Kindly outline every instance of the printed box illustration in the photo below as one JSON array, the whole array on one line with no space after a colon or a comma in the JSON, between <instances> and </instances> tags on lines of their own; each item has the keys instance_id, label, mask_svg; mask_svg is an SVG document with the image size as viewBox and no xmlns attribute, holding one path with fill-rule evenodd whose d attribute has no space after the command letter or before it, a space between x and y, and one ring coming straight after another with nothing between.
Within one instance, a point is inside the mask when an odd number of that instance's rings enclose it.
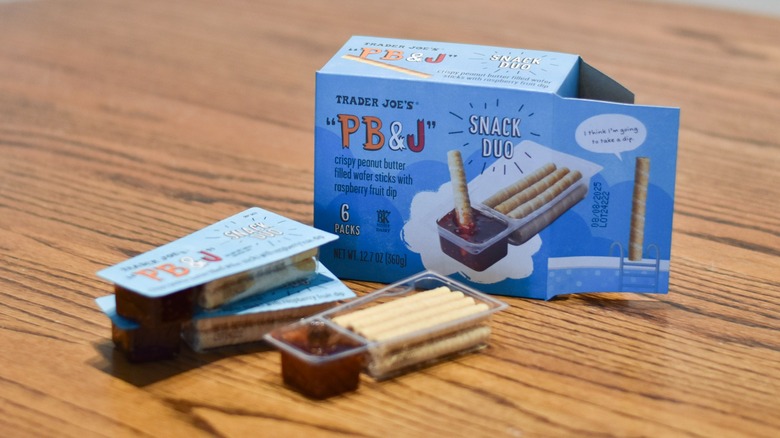
<instances>
[{"instance_id":1,"label":"printed box illustration","mask_svg":"<svg viewBox=\"0 0 780 438\"><path fill-rule=\"evenodd\" d=\"M519 49L353 36L317 74L315 125L315 227L340 235L340 240L323 246L320 259L340 278L392 282L425 269L443 273L489 293L548 299L558 294L601 291L668 292L668 284L679 115L678 108L634 105L634 94L575 55Z\"/></svg>"}]
</instances>

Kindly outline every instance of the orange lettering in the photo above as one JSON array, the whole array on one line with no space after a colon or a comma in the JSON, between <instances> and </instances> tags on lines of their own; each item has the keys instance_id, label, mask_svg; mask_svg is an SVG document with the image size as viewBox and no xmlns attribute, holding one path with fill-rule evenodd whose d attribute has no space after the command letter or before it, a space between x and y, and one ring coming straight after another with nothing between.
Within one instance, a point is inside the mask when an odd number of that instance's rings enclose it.
<instances>
[{"instance_id":1,"label":"orange lettering","mask_svg":"<svg viewBox=\"0 0 780 438\"><path fill-rule=\"evenodd\" d=\"M350 144L349 136L357 131L359 127L359 122L357 116L350 115L344 114L339 114L338 119L341 125L342 143L342 148L349 148Z\"/></svg>"},{"instance_id":2,"label":"orange lettering","mask_svg":"<svg viewBox=\"0 0 780 438\"><path fill-rule=\"evenodd\" d=\"M429 57L425 58L425 61L429 63L438 63L442 61L445 57L446 56L444 53L440 53L436 59Z\"/></svg>"},{"instance_id":3,"label":"orange lettering","mask_svg":"<svg viewBox=\"0 0 780 438\"><path fill-rule=\"evenodd\" d=\"M157 270L163 271L175 276L178 277L186 275L190 272L188 268L182 267L178 267L172 264L164 264L156 267Z\"/></svg>"},{"instance_id":4,"label":"orange lettering","mask_svg":"<svg viewBox=\"0 0 780 438\"><path fill-rule=\"evenodd\" d=\"M379 53L382 51L380 49L372 48L363 48L361 54L360 53L360 58L367 58L369 55Z\"/></svg>"},{"instance_id":5,"label":"orange lettering","mask_svg":"<svg viewBox=\"0 0 780 438\"><path fill-rule=\"evenodd\" d=\"M398 50L387 50L386 54L381 58L379 59L386 60L399 60L403 58L403 52Z\"/></svg>"},{"instance_id":6,"label":"orange lettering","mask_svg":"<svg viewBox=\"0 0 780 438\"><path fill-rule=\"evenodd\" d=\"M362 120L366 127L366 141L363 145L364 149L369 150L379 150L384 144L384 136L380 131L382 124L381 120L377 117L371 116L364 116ZM376 138L377 142L373 142Z\"/></svg>"},{"instance_id":7,"label":"orange lettering","mask_svg":"<svg viewBox=\"0 0 780 438\"><path fill-rule=\"evenodd\" d=\"M137 271L133 274L146 276L152 279L157 281L161 281L161 280L157 275L157 271L153 269L143 269L138 271Z\"/></svg>"}]
</instances>

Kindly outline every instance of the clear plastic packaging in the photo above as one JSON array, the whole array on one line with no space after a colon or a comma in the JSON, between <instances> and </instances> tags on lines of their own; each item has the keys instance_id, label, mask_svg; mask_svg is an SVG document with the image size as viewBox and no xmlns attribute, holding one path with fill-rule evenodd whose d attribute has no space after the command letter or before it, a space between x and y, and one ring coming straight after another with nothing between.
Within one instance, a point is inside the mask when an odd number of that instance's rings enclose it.
<instances>
[{"instance_id":1,"label":"clear plastic packaging","mask_svg":"<svg viewBox=\"0 0 780 438\"><path fill-rule=\"evenodd\" d=\"M462 232L454 221L454 209L437 220L440 247L444 253L468 267L480 273L508 255L508 244L517 246L523 244L553 222L570 208L584 198L587 193L587 185L580 179L557 195L522 218L514 218L500 212L493 207L482 203L472 206L477 221L472 232Z\"/></svg>"},{"instance_id":2,"label":"clear plastic packaging","mask_svg":"<svg viewBox=\"0 0 780 438\"><path fill-rule=\"evenodd\" d=\"M459 232L458 227L454 220L454 210L449 212L437 221L440 244L443 252L454 259L477 271L483 271L507 255L507 246L509 234L514 230L509 228L509 218L485 207L474 209L476 224L474 233L466 234Z\"/></svg>"},{"instance_id":3,"label":"clear plastic packaging","mask_svg":"<svg viewBox=\"0 0 780 438\"><path fill-rule=\"evenodd\" d=\"M310 318L277 330L267 335L266 339L279 348L281 354L283 381L311 398L322 399L357 389L359 382L359 375L364 363L364 353L366 346L363 340L319 318Z\"/></svg>"},{"instance_id":4,"label":"clear plastic packaging","mask_svg":"<svg viewBox=\"0 0 780 438\"><path fill-rule=\"evenodd\" d=\"M490 330L486 323L492 314L505 308L506 304L492 297L476 291L454 280L430 271L425 271L349 302L269 333L265 338L282 352L282 371L285 382L309 396L320 398L356 389L360 368L378 381L458 355L478 350L486 346ZM339 381L336 388L321 388L329 381Z\"/></svg>"},{"instance_id":5,"label":"clear plastic packaging","mask_svg":"<svg viewBox=\"0 0 780 438\"><path fill-rule=\"evenodd\" d=\"M513 245L520 245L528 240L557 219L562 214L585 197L587 193L587 183L581 180L576 182L539 208L527 216L521 219L514 219L499 213L491 209L490 211L499 216L506 219L511 233L509 237L509 243Z\"/></svg>"}]
</instances>

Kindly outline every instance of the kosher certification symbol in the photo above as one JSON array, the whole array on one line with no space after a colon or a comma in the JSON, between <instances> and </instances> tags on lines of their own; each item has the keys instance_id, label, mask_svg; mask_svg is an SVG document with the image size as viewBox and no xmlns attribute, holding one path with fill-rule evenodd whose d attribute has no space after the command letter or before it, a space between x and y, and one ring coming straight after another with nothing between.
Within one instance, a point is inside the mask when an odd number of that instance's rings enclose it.
<instances>
[{"instance_id":1,"label":"kosher certification symbol","mask_svg":"<svg viewBox=\"0 0 780 438\"><path fill-rule=\"evenodd\" d=\"M376 212L376 232L389 232L391 223L390 220L390 215L391 211L383 209L378 209Z\"/></svg>"}]
</instances>

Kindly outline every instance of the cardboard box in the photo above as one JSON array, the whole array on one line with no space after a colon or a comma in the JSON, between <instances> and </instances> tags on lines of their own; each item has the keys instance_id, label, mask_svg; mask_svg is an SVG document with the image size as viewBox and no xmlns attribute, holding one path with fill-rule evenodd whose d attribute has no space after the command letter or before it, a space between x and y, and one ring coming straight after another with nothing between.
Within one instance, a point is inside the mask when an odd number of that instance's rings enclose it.
<instances>
[{"instance_id":1,"label":"cardboard box","mask_svg":"<svg viewBox=\"0 0 780 438\"><path fill-rule=\"evenodd\" d=\"M528 50L354 36L317 74L315 128L315 227L341 235L339 240L322 247L321 259L338 277L389 283L427 269L454 277L488 293L549 299L557 294L606 291L667 292L668 287L679 109L634 105L632 93L575 55ZM460 217L454 206L465 196L470 217ZM447 160L462 161L461 171L450 167Z\"/></svg>"}]
</instances>

